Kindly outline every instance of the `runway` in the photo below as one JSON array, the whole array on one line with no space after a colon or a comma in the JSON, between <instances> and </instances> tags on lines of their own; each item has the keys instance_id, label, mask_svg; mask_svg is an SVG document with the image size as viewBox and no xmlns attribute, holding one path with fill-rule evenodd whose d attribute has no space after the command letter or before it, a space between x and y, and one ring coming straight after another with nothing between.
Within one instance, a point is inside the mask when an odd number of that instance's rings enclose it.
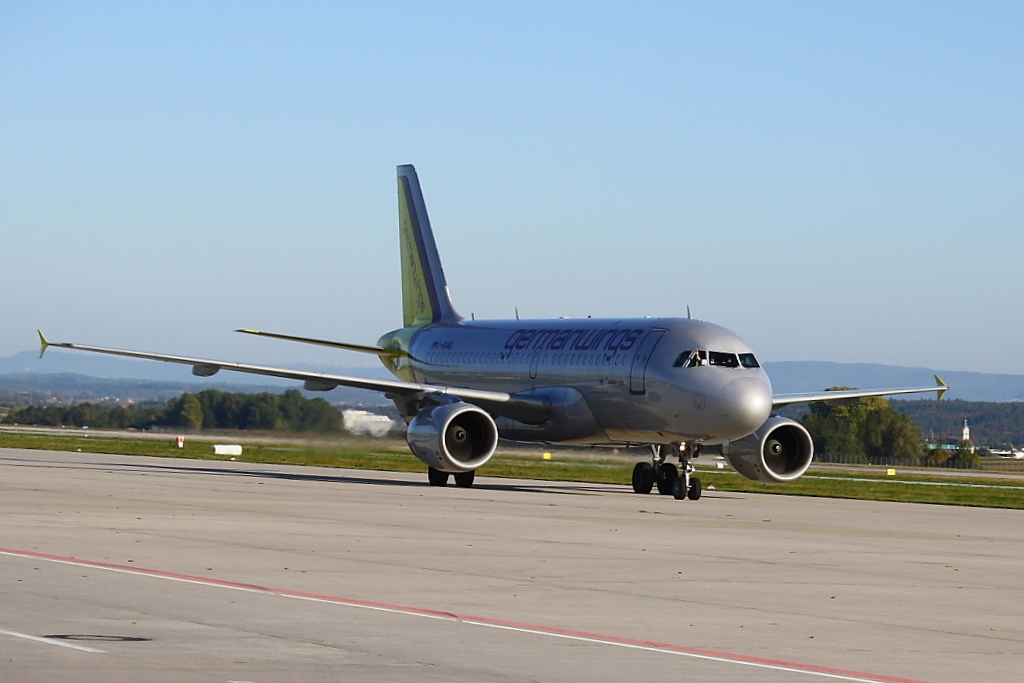
<instances>
[{"instance_id":1,"label":"runway","mask_svg":"<svg viewBox=\"0 0 1024 683\"><path fill-rule=\"evenodd\" d=\"M1024 512L712 492L696 502L633 494L623 487L479 478L473 489L427 487L423 475L90 454L0 449L0 679L6 683L46 681L415 681L906 681L931 683L1018 680L1024 649Z\"/></svg>"}]
</instances>

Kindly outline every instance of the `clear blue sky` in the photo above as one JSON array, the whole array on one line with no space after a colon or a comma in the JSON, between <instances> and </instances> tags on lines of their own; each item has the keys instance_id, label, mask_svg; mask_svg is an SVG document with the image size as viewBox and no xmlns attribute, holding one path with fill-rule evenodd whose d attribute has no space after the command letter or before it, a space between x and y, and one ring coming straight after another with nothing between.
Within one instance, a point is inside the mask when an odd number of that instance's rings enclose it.
<instances>
[{"instance_id":1,"label":"clear blue sky","mask_svg":"<svg viewBox=\"0 0 1024 683\"><path fill-rule=\"evenodd\" d=\"M362 356L238 336L229 330L246 327L366 343L401 324L394 166L417 164L455 304L466 316L509 317L618 316L694 316L725 325L745 338L764 361L829 360L1024 374L1024 6L1020 3L376 3L7 2L0 5L0 307L0 356L34 348L37 326L57 340L251 361L361 364Z\"/></svg>"}]
</instances>

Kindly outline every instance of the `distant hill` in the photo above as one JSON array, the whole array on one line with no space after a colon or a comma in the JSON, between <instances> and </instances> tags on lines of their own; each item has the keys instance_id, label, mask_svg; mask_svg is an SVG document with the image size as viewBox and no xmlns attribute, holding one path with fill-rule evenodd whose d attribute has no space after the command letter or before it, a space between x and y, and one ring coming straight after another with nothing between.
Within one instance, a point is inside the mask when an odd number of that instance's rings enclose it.
<instances>
[{"instance_id":1,"label":"distant hill","mask_svg":"<svg viewBox=\"0 0 1024 683\"><path fill-rule=\"evenodd\" d=\"M91 402L95 403L132 401L136 402L163 401L186 392L197 393L207 389L246 394L267 392L279 394L290 388L301 387L297 382L272 384L233 384L229 382L197 379L193 381L181 382L155 380L100 378L68 373L51 374L17 373L0 375L0 402L18 405ZM306 398L324 398L333 404L357 405L375 407L392 405L382 394L346 387L339 387L329 393L301 391Z\"/></svg>"},{"instance_id":2,"label":"distant hill","mask_svg":"<svg viewBox=\"0 0 1024 683\"><path fill-rule=\"evenodd\" d=\"M1024 401L1024 375L1009 375L956 371L949 371L870 364L850 364L815 361L788 361L763 364L769 376L775 393L793 393L820 390L835 386L847 386L865 389L913 386L926 386L934 384L934 375L938 374L951 388L945 398L972 401L1002 402L1007 401ZM922 394L923 399L933 398L934 394Z\"/></svg>"},{"instance_id":3,"label":"distant hill","mask_svg":"<svg viewBox=\"0 0 1024 683\"><path fill-rule=\"evenodd\" d=\"M184 365L86 353L48 352L44 359L39 359L37 351L24 351L5 358L0 358L0 375L27 373L39 375L56 374L74 374L97 378L195 382L199 380L191 372L191 367ZM371 367L350 367L338 365L293 364L289 366L296 369L366 377L387 378L393 377L383 366ZM264 376L225 372L226 381L236 385L252 384L295 387L294 381Z\"/></svg>"},{"instance_id":4,"label":"distant hill","mask_svg":"<svg viewBox=\"0 0 1024 683\"><path fill-rule=\"evenodd\" d=\"M0 400L23 402L44 402L53 398L76 401L127 400L143 401L170 398L187 391L193 393L212 388L233 392L252 393L267 391L277 393L300 386L296 381L241 373L223 372L212 378L199 378L192 375L190 367L176 364L86 354L50 353L41 361L37 352L25 351L0 360ZM369 406L391 405L380 393L342 387L329 392L302 392L308 397L323 397L332 403L361 404ZM393 377L382 367L374 368L294 364L296 369L354 376L384 378Z\"/></svg>"}]
</instances>

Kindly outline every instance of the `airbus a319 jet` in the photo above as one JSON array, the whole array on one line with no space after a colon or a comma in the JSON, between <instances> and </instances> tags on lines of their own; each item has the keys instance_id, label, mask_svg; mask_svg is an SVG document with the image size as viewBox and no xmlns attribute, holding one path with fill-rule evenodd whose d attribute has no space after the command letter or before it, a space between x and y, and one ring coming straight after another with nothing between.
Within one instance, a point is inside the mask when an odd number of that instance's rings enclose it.
<instances>
[{"instance_id":1,"label":"airbus a319 jet","mask_svg":"<svg viewBox=\"0 0 1024 683\"><path fill-rule=\"evenodd\" d=\"M429 484L443 487L452 474L458 487L471 487L476 471L493 456L500 437L511 441L606 446L650 446L651 459L636 464L631 482L636 493L657 492L680 499L699 500L702 488L691 461L713 445L735 470L751 480L771 484L790 482L804 474L814 458L812 438L800 423L774 414L777 409L794 403L851 401L861 397L936 392L940 399L947 386L936 376L937 386L777 395L750 347L737 335L721 326L689 318L650 318L507 320L467 320L456 311L450 296L415 168L406 164L397 168L403 311L403 327L387 333L373 346L248 330L238 332L377 355L396 379L380 380L68 343L50 343L40 331L41 355L50 346L191 365L193 374L204 378L225 370L299 380L309 391L328 391L340 385L384 392L407 421L407 441L413 453L427 465Z\"/></svg>"}]
</instances>

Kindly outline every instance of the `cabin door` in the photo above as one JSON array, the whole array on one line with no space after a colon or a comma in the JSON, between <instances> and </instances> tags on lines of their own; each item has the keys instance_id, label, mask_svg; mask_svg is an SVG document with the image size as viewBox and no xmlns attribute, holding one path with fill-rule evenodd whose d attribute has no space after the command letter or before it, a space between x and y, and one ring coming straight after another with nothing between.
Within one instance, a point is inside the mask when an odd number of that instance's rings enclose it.
<instances>
[{"instance_id":1,"label":"cabin door","mask_svg":"<svg viewBox=\"0 0 1024 683\"><path fill-rule=\"evenodd\" d=\"M535 379L537 375L538 366L540 362L541 358L542 350L539 348L535 349L531 359L530 368L530 378Z\"/></svg>"},{"instance_id":2,"label":"cabin door","mask_svg":"<svg viewBox=\"0 0 1024 683\"><path fill-rule=\"evenodd\" d=\"M631 365L630 378L630 393L637 395L645 394L645 370L655 347L664 334L666 330L651 330L643 339L637 350Z\"/></svg>"}]
</instances>

